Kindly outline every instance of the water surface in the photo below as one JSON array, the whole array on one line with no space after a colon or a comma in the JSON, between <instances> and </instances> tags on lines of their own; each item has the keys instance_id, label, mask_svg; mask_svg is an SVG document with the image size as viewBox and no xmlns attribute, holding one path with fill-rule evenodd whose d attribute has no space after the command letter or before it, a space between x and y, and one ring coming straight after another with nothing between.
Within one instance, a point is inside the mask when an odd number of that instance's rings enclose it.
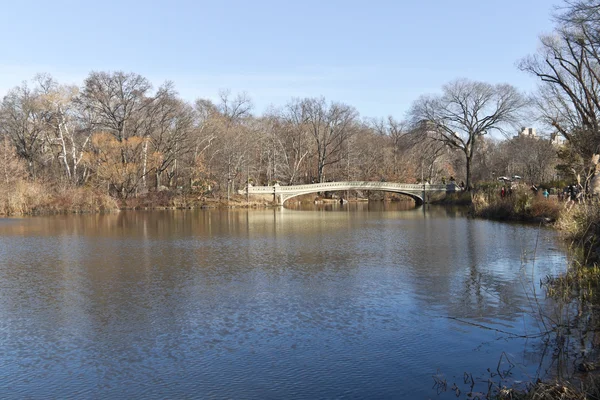
<instances>
[{"instance_id":1,"label":"water surface","mask_svg":"<svg viewBox=\"0 0 600 400\"><path fill-rule=\"evenodd\" d=\"M4 399L39 398L109 398L113 399L208 398L455 398L452 392L437 396L432 377L439 372L449 385L462 382L464 371L483 378L487 368L495 369L503 350L515 365L513 376L517 379L538 374L541 357L537 341L512 339L497 330L519 334L534 334L540 330L533 315L532 291L541 277L562 271L567 263L553 232L535 227L467 219L460 212L442 208L416 209L371 203L295 210L281 209L230 211L210 210L118 213L109 215L59 216L0 220L0 397Z\"/></svg>"}]
</instances>

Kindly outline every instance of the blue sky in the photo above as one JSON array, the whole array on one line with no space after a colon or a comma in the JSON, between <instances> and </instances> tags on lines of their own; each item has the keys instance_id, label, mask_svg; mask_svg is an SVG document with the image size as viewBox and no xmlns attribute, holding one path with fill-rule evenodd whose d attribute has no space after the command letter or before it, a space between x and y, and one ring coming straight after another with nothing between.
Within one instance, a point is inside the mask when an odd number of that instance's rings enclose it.
<instances>
[{"instance_id":1,"label":"blue sky","mask_svg":"<svg viewBox=\"0 0 600 400\"><path fill-rule=\"evenodd\" d=\"M534 90L536 83L533 78L517 70L516 61L536 50L539 35L552 30L551 12L559 0L507 0L500 2L476 0L385 1L381 0L225 1L84 1L3 1L0 10L0 98L12 87L40 72L50 73L62 83L81 83L91 70L136 72L150 79L156 87L166 80L173 81L181 96L190 101L200 97L216 100L220 88L234 92L246 91L254 101L256 113L262 113L271 106L281 106L294 97L320 96L352 105L365 117L383 117L391 115L401 120L418 95L438 92L444 83L462 77L494 83L510 83L525 91Z\"/></svg>"}]
</instances>

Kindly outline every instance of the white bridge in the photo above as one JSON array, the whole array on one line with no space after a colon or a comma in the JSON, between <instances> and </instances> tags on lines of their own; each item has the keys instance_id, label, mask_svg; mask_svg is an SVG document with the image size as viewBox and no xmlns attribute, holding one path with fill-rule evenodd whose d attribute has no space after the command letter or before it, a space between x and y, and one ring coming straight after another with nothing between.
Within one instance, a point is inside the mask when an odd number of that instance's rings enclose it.
<instances>
[{"instance_id":1,"label":"white bridge","mask_svg":"<svg viewBox=\"0 0 600 400\"><path fill-rule=\"evenodd\" d=\"M272 195L275 202L282 206L286 200L301 195L320 192L331 191L364 190L393 192L405 195L414 199L417 205L423 204L425 200L427 192L450 193L462 190L455 183L430 185L431 184L408 184L388 182L356 181L347 181L343 182L330 182L299 185L281 186L278 184L271 186L255 186L249 185L248 188L238 191L239 194L266 195Z\"/></svg>"}]
</instances>

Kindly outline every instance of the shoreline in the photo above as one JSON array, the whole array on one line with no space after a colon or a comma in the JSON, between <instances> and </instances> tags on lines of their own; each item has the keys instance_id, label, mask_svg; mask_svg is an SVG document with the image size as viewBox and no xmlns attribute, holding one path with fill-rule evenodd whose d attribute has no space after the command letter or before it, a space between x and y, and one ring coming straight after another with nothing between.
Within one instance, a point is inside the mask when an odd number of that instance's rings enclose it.
<instances>
[{"instance_id":1,"label":"shoreline","mask_svg":"<svg viewBox=\"0 0 600 400\"><path fill-rule=\"evenodd\" d=\"M192 200L176 198L169 199L168 204L158 201L152 197L140 197L122 200L114 199L107 205L96 207L92 204L78 205L66 204L63 200L59 205L55 199L47 204L29 205L24 212L6 212L0 207L0 218L13 217L36 216L95 214L114 213L124 211L148 211L181 210L220 209L263 209L283 207L270 201L253 199L249 201L236 195L228 201L221 198L197 198ZM310 201L302 199L290 203L295 205L310 204L339 204L341 199L321 198L316 198ZM357 199L344 199L344 204L351 203L365 203L372 201L393 203L403 201L394 199L371 200L367 198L359 198ZM119 201L126 204L118 205ZM150 205L154 203L161 203L163 204Z\"/></svg>"}]
</instances>

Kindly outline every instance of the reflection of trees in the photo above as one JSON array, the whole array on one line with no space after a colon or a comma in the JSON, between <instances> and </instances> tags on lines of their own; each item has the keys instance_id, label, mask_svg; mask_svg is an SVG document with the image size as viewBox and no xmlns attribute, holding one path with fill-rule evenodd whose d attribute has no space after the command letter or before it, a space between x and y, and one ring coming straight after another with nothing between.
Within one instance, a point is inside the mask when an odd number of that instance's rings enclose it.
<instances>
[{"instance_id":1,"label":"reflection of trees","mask_svg":"<svg viewBox=\"0 0 600 400\"><path fill-rule=\"evenodd\" d=\"M529 306L523 292L531 288L528 278L522 274L521 253L524 244L536 242L532 232L526 228L462 219L438 222L433 219L424 221L426 227L422 232L417 225L406 237L407 267L415 270L414 275L422 275L422 269L427 269L427 276L422 277L423 281L414 282L413 286L422 309L429 309L442 306L450 316L460 318L514 319L516 315L527 311Z\"/></svg>"}]
</instances>

